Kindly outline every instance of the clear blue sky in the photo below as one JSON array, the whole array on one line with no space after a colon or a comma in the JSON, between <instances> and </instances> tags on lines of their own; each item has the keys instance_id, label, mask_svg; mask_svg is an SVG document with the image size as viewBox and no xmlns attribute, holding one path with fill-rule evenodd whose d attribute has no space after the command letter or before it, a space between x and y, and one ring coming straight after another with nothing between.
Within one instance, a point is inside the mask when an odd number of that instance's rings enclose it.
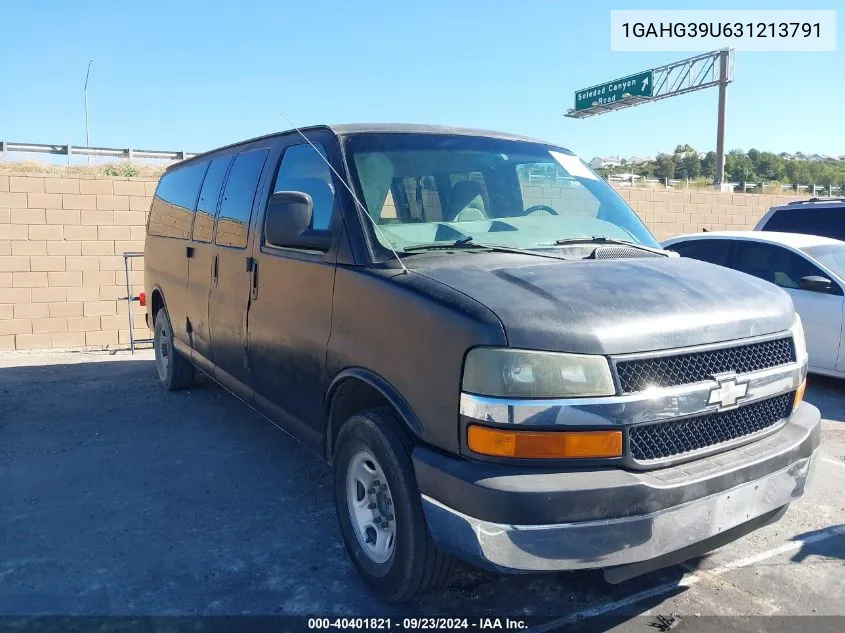
<instances>
[{"instance_id":1,"label":"clear blue sky","mask_svg":"<svg viewBox=\"0 0 845 633\"><path fill-rule=\"evenodd\" d=\"M89 89L91 145L198 151L288 127L278 114L283 109L297 125L349 122L422 122L497 129L536 136L563 144L583 156L653 154L687 141L700 150L715 149L716 88L585 120L563 118L575 90L685 57L686 53L612 53L609 49L609 9L678 8L679 3L636 0L578 2L567 0L427 0L418 2L325 0L254 2L185 2L179 1L114 2L49 0L2 3L3 40L0 44L0 140L84 144L83 80L89 58L94 58ZM840 0L806 2L707 0L683 8L838 9L839 52L831 53L737 53L735 82L728 90L727 148L845 154L845 7Z\"/></svg>"}]
</instances>

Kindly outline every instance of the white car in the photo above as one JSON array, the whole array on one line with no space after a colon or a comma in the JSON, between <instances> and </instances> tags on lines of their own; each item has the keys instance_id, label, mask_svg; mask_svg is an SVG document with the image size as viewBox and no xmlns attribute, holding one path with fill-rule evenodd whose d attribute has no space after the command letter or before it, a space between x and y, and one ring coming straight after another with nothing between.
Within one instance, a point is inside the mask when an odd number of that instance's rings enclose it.
<instances>
[{"instance_id":1,"label":"white car","mask_svg":"<svg viewBox=\"0 0 845 633\"><path fill-rule=\"evenodd\" d=\"M732 232L706 232L675 237L663 242L664 248L677 252L682 256L710 262L747 273L775 284L789 293L803 321L809 355L809 372L845 378L845 347L842 343L845 300L845 242L825 237L801 234L763 231L736 231Z\"/></svg>"}]
</instances>

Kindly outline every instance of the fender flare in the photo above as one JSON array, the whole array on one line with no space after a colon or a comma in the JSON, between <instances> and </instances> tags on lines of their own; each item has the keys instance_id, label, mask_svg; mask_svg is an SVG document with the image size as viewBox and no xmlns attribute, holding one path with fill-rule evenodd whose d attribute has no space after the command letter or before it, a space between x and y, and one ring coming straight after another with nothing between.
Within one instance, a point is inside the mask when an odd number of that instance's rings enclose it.
<instances>
[{"instance_id":1,"label":"fender flare","mask_svg":"<svg viewBox=\"0 0 845 633\"><path fill-rule=\"evenodd\" d=\"M334 396L340 384L350 379L362 382L376 390L396 411L409 432L418 437L422 437L424 427L409 404L397 389L388 381L381 376L370 370L360 367L350 367L339 372L332 380L327 390L323 405L324 435L324 449L326 458L330 459L333 451L332 439L333 435L332 420L332 409Z\"/></svg>"}]
</instances>

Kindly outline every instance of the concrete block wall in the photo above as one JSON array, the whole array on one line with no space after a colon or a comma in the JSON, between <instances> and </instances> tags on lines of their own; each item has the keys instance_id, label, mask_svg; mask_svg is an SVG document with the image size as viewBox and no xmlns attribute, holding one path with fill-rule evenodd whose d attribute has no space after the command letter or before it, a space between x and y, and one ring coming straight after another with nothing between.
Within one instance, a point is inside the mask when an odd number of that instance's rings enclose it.
<instances>
[{"instance_id":1,"label":"concrete block wall","mask_svg":"<svg viewBox=\"0 0 845 633\"><path fill-rule=\"evenodd\" d=\"M126 347L129 339L126 297L122 252L143 250L147 215L156 184L156 179L4 173L0 166L0 350L60 347ZM727 194L710 191L625 188L618 190L660 240L689 231L751 229L769 207L797 198L751 194ZM556 206L559 192L531 186L532 201ZM133 259L130 277L135 295L143 289L143 258ZM135 302L132 311L137 338L149 337L142 310ZM577 212L594 212L587 200Z\"/></svg>"},{"instance_id":2,"label":"concrete block wall","mask_svg":"<svg viewBox=\"0 0 845 633\"><path fill-rule=\"evenodd\" d=\"M628 202L660 241L681 234L701 232L705 228L712 231L752 229L770 207L784 204L793 200L806 199L807 196L782 196L736 193L723 193L705 190L678 190L651 188L619 188L620 195Z\"/></svg>"},{"instance_id":3,"label":"concrete block wall","mask_svg":"<svg viewBox=\"0 0 845 633\"><path fill-rule=\"evenodd\" d=\"M60 347L115 347L127 345L129 340L129 320L126 292L123 251L143 251L147 213L157 181L149 179L4 173L0 170L0 350ZM134 295L143 290L143 257L131 262L130 279ZM138 338L149 338L141 309L135 301L131 314Z\"/></svg>"}]
</instances>

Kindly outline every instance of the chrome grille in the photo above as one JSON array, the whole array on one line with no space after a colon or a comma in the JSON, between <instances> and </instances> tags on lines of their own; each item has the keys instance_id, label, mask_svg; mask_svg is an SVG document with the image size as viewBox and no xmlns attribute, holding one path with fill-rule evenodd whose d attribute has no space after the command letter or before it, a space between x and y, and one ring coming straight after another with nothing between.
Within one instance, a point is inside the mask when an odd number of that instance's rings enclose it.
<instances>
[{"instance_id":1,"label":"chrome grille","mask_svg":"<svg viewBox=\"0 0 845 633\"><path fill-rule=\"evenodd\" d=\"M668 387L699 382L712 379L713 375L726 372L745 373L774 367L795 361L795 352L791 336L765 341L732 347L682 354L632 360L620 361L616 362L616 369L623 394L643 391L652 387Z\"/></svg>"},{"instance_id":2,"label":"chrome grille","mask_svg":"<svg viewBox=\"0 0 845 633\"><path fill-rule=\"evenodd\" d=\"M664 459L731 441L763 430L773 426L780 420L788 416L791 411L794 392L790 392L772 398L727 411L674 421L634 426L629 429L629 448L631 456L638 461Z\"/></svg>"}]
</instances>

